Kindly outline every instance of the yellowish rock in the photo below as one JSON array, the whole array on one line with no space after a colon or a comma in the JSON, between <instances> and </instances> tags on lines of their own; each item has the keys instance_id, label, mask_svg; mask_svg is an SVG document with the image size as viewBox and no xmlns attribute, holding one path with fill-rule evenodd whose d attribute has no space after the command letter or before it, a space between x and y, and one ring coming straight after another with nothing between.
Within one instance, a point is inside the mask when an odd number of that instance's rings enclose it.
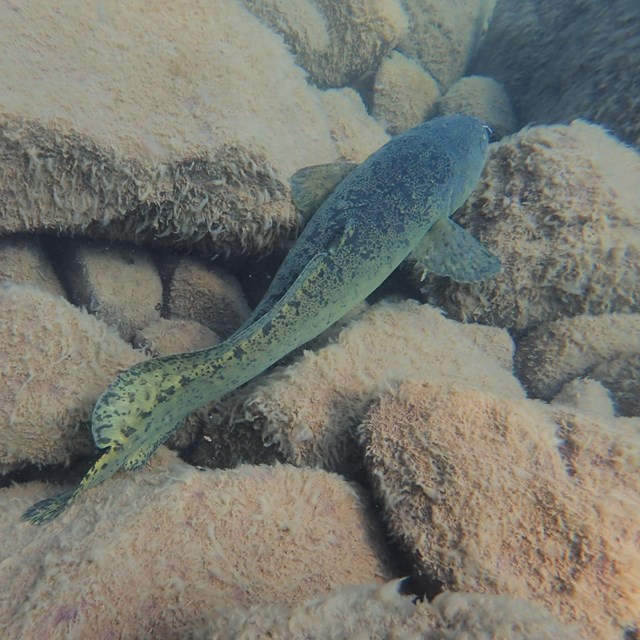
<instances>
[{"instance_id":1,"label":"yellowish rock","mask_svg":"<svg viewBox=\"0 0 640 640\"><path fill-rule=\"evenodd\" d=\"M635 416L640 417L640 352L609 360L597 365L590 371L590 376L599 381L610 391L614 399L618 413L623 416Z\"/></svg>"},{"instance_id":2,"label":"yellowish rock","mask_svg":"<svg viewBox=\"0 0 640 640\"><path fill-rule=\"evenodd\" d=\"M397 48L408 57L417 60L426 71L435 78L443 92L464 74L468 64L472 59L490 23L496 0L469 0L452 2L451 0L402 0L402 4L409 17L409 30Z\"/></svg>"},{"instance_id":3,"label":"yellowish rock","mask_svg":"<svg viewBox=\"0 0 640 640\"><path fill-rule=\"evenodd\" d=\"M577 378L565 384L557 395L554 396L550 403L555 406L560 406L567 405L578 411L594 417L595 416L609 420L615 417L614 405L608 390L597 380Z\"/></svg>"},{"instance_id":4,"label":"yellowish rock","mask_svg":"<svg viewBox=\"0 0 640 640\"><path fill-rule=\"evenodd\" d=\"M640 289L638 266L640 259L640 153L622 144L601 127L575 120L571 125L538 126L525 129L490 146L490 155L476 191L454 218L502 260L503 271L493 278L480 283L462 284L427 274L422 287L428 301L444 308L450 316L460 320L500 326L523 332L544 322L581 314L599 315L614 312L637 312ZM418 261L414 273L418 279L426 272Z\"/></svg>"},{"instance_id":5,"label":"yellowish rock","mask_svg":"<svg viewBox=\"0 0 640 640\"><path fill-rule=\"evenodd\" d=\"M309 74L311 82L321 88L340 87L355 83L375 71L381 59L391 51L407 30L407 17L399 0L293 0L242 0L243 4L281 35L294 53L297 61Z\"/></svg>"},{"instance_id":6,"label":"yellowish rock","mask_svg":"<svg viewBox=\"0 0 640 640\"><path fill-rule=\"evenodd\" d=\"M66 245L61 260L61 269L73 303L85 308L98 318L117 329L124 339L131 342L136 332L159 319L163 295L161 279L150 253L139 247L118 245L91 244L83 242L76 242Z\"/></svg>"},{"instance_id":7,"label":"yellowish rock","mask_svg":"<svg viewBox=\"0 0 640 640\"><path fill-rule=\"evenodd\" d=\"M301 465L316 466L348 472L360 457L353 440L355 426L378 395L408 379L421 378L456 381L461 385L521 399L524 391L511 373L511 366L506 367L511 340L506 332L491 327L481 330L446 319L437 309L411 301L396 304L380 303L350 323L324 346L314 351L306 351L289 365L279 367L215 404L204 431L206 440L194 461L199 464L232 466L242 459L265 461L271 457Z\"/></svg>"},{"instance_id":8,"label":"yellowish rock","mask_svg":"<svg viewBox=\"0 0 640 640\"><path fill-rule=\"evenodd\" d=\"M580 118L599 123L630 144L640 146L640 121L636 116L640 107L640 79L635 71L640 65L640 49L637 45L637 25L640 18L640 4L633 1L618 1L603 3L599 0L581 0L578 12L575 4L551 0L537 0L530 2L498 2L489 30L474 63L474 72L494 77L504 83L513 99L523 122L554 123Z\"/></svg>"},{"instance_id":9,"label":"yellowish rock","mask_svg":"<svg viewBox=\"0 0 640 640\"><path fill-rule=\"evenodd\" d=\"M376 74L373 89L373 111L376 117L385 122L387 131L392 134L397 134L411 127L419 124L429 116L440 97L440 91L437 83L430 74L426 71L415 61L406 57L398 51L394 51L381 62Z\"/></svg>"},{"instance_id":10,"label":"yellowish rock","mask_svg":"<svg viewBox=\"0 0 640 640\"><path fill-rule=\"evenodd\" d=\"M320 98L325 109L332 137L342 159L355 162L361 162L390 139L382 125L374 120L368 113L359 95L351 88L325 90L320 93Z\"/></svg>"},{"instance_id":11,"label":"yellowish rock","mask_svg":"<svg viewBox=\"0 0 640 640\"><path fill-rule=\"evenodd\" d=\"M45 253L40 239L32 236L17 235L0 238L0 282L7 281L17 284L31 285L65 298L66 294L57 276L49 259Z\"/></svg>"},{"instance_id":12,"label":"yellowish rock","mask_svg":"<svg viewBox=\"0 0 640 640\"><path fill-rule=\"evenodd\" d=\"M599 366L603 367L595 379L606 378L606 362L640 355L640 314L613 314L596 316L582 315L543 324L525 336L518 342L514 363L517 374L530 394L534 397L549 400L559 392L563 385L575 378L589 376ZM624 377L615 376L621 383Z\"/></svg>"},{"instance_id":13,"label":"yellowish rock","mask_svg":"<svg viewBox=\"0 0 640 640\"><path fill-rule=\"evenodd\" d=\"M336 154L321 105L282 39L237 3L231 0L155 2L136 0L125 5L109 0L92 5L76 0L65 2L54 11L36 0L28 0L16 11L7 11L0 22L0 74L5 85L0 100L0 188L4 196L0 234L37 229L90 234L95 237L196 248L211 253L257 252L273 246L294 230L298 219L288 197L287 178L301 167L334 160Z\"/></svg>"},{"instance_id":14,"label":"yellowish rock","mask_svg":"<svg viewBox=\"0 0 640 640\"><path fill-rule=\"evenodd\" d=\"M118 372L144 359L144 355L123 341L112 328L59 297L32 287L6 284L0 286L0 461L0 471L6 472L29 463L42 464L67 463L76 456L93 452L94 446L88 425L93 407L98 397Z\"/></svg>"},{"instance_id":15,"label":"yellowish rock","mask_svg":"<svg viewBox=\"0 0 640 640\"><path fill-rule=\"evenodd\" d=\"M492 78L481 76L466 76L456 81L448 90L438 103L438 111L440 115L446 115L462 113L475 117L486 123L492 129L491 140L496 141L516 131L516 116L511 101L502 84Z\"/></svg>"},{"instance_id":16,"label":"yellowish rock","mask_svg":"<svg viewBox=\"0 0 640 640\"><path fill-rule=\"evenodd\" d=\"M563 406L551 407L535 401L500 397L479 390L417 381L408 382L380 399L359 428L360 441L365 450L366 465L391 532L417 571L444 584L446 590L517 595L539 603L565 624L576 624L584 637L608 640L640 625L640 557L636 551L640 521L640 431L625 419L601 419Z\"/></svg>"},{"instance_id":17,"label":"yellowish rock","mask_svg":"<svg viewBox=\"0 0 640 640\"><path fill-rule=\"evenodd\" d=\"M258 605L247 610L241 609L219 611L215 621L194 635L195 640L210 640L226 638L250 638L269 637L284 640L304 640L311 638L318 640L388 640L395 637L404 640L446 640L454 638L469 640L483 640L488 637L527 640L541 640L545 638L561 638L565 640L577 640L579 636L575 631L553 620L542 607L518 598L465 593L445 593L436 597L432 603L425 602L414 604L406 597L398 593L399 582L395 581L384 585L361 585L336 589L326 596L306 602L296 607Z\"/></svg>"},{"instance_id":18,"label":"yellowish rock","mask_svg":"<svg viewBox=\"0 0 640 640\"><path fill-rule=\"evenodd\" d=\"M167 304L168 312L171 317L195 321L207 327L224 339L234 333L250 315L250 310L238 281L218 266L188 257L178 259L168 282Z\"/></svg>"},{"instance_id":19,"label":"yellowish rock","mask_svg":"<svg viewBox=\"0 0 640 640\"><path fill-rule=\"evenodd\" d=\"M382 537L353 487L336 475L317 470L302 470L289 467L243 467L230 471L198 471L162 447L147 470L119 475L96 488L90 500L80 500L52 524L41 529L21 520L21 512L36 499L58 492L60 488L34 483L0 490L0 583L9 586L0 604L0 624L5 638L90 638L99 633L133 639L186 637L190 631L215 621L217 608L275 604L292 607L344 585L387 581L391 576Z\"/></svg>"}]
</instances>

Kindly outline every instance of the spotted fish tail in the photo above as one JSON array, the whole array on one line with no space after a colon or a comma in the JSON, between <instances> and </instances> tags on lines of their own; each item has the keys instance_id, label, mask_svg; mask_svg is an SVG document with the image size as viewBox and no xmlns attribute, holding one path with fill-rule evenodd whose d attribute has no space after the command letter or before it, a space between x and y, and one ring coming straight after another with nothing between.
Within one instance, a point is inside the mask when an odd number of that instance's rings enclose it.
<instances>
[{"instance_id":1,"label":"spotted fish tail","mask_svg":"<svg viewBox=\"0 0 640 640\"><path fill-rule=\"evenodd\" d=\"M65 510L74 497L75 488L60 495L44 499L38 502L32 506L23 514L22 518L30 523L38 525L46 523L57 517L63 510Z\"/></svg>"},{"instance_id":2,"label":"spotted fish tail","mask_svg":"<svg viewBox=\"0 0 640 640\"><path fill-rule=\"evenodd\" d=\"M100 458L91 467L77 487L59 495L40 501L27 510L23 515L23 519L37 525L44 524L57 517L84 491L102 482L121 468L126 459L121 446L114 446Z\"/></svg>"}]
</instances>

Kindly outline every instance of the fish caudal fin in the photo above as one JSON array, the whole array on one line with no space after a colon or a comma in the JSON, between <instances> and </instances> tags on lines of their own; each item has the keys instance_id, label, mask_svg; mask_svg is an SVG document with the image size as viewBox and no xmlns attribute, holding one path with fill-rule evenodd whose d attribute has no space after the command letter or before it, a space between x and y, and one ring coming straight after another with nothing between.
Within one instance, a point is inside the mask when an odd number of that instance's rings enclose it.
<instances>
[{"instance_id":1,"label":"fish caudal fin","mask_svg":"<svg viewBox=\"0 0 640 640\"><path fill-rule=\"evenodd\" d=\"M39 525L49 522L55 518L68 507L74 497L76 490L72 489L62 494L39 501L24 512L22 518L32 524Z\"/></svg>"}]
</instances>

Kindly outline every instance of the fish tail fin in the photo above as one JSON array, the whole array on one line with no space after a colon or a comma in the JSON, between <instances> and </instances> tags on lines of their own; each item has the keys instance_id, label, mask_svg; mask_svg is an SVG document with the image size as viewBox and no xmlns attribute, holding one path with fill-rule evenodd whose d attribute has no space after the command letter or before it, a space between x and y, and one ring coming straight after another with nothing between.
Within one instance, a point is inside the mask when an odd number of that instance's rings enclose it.
<instances>
[{"instance_id":1,"label":"fish tail fin","mask_svg":"<svg viewBox=\"0 0 640 640\"><path fill-rule=\"evenodd\" d=\"M36 525L44 524L57 517L62 511L66 509L73 500L76 490L72 489L62 494L39 501L24 512L22 519Z\"/></svg>"}]
</instances>

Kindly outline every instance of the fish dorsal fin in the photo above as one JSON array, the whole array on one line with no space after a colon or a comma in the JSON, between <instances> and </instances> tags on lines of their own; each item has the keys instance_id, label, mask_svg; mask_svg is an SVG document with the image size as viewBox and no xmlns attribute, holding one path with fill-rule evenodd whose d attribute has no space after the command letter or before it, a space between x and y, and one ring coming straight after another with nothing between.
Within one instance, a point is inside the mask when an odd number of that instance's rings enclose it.
<instances>
[{"instance_id":1,"label":"fish dorsal fin","mask_svg":"<svg viewBox=\"0 0 640 640\"><path fill-rule=\"evenodd\" d=\"M293 201L302 216L304 224L344 178L356 168L359 164L350 162L336 162L306 167L296 172L292 177L290 182Z\"/></svg>"},{"instance_id":2,"label":"fish dorsal fin","mask_svg":"<svg viewBox=\"0 0 640 640\"><path fill-rule=\"evenodd\" d=\"M489 252L483 245L464 229L446 217L437 221L426 234L409 258L424 267L423 279L428 271L443 276L447 276L459 282L476 282L493 276L501 270L500 260Z\"/></svg>"}]
</instances>

